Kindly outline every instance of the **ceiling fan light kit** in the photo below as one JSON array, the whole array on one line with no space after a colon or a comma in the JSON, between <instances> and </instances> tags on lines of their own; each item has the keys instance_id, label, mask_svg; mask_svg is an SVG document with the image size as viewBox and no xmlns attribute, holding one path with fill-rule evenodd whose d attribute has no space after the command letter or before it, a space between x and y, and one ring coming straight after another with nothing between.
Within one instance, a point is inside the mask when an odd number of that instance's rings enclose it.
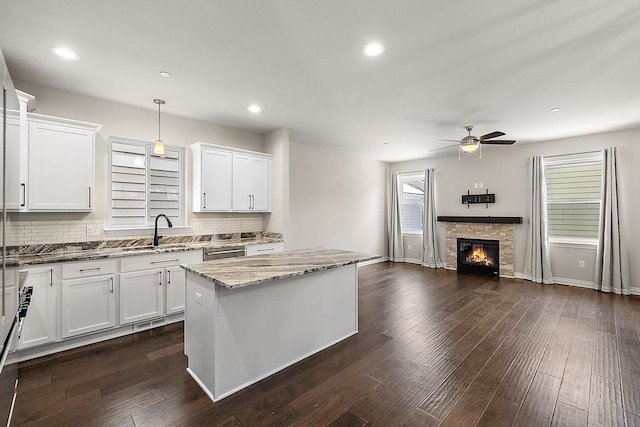
<instances>
[{"instance_id":1,"label":"ceiling fan light kit","mask_svg":"<svg viewBox=\"0 0 640 427\"><path fill-rule=\"evenodd\" d=\"M474 125L468 125L464 127L468 131L468 135L459 141L455 140L441 140L446 141L457 142L457 144L432 150L429 151L431 152L454 147L458 146L459 150L468 153L473 152L479 148L480 148L480 158L482 158L481 149L481 144L504 145L511 145L515 143L515 140L494 140L493 138L504 136L506 133L499 131L495 131L478 137L478 136L470 135Z\"/></svg>"},{"instance_id":2,"label":"ceiling fan light kit","mask_svg":"<svg viewBox=\"0 0 640 427\"><path fill-rule=\"evenodd\" d=\"M472 152L476 150L479 146L480 145L479 141L469 137L465 137L460 143L460 148L465 152Z\"/></svg>"}]
</instances>

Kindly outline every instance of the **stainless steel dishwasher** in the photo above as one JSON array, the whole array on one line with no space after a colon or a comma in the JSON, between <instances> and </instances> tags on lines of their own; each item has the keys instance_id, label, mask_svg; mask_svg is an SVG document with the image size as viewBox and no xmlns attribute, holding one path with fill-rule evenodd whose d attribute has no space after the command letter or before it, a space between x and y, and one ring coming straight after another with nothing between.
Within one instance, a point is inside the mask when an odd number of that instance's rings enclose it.
<instances>
[{"instance_id":1,"label":"stainless steel dishwasher","mask_svg":"<svg viewBox=\"0 0 640 427\"><path fill-rule=\"evenodd\" d=\"M222 259L238 257L242 257L245 256L245 246L228 246L228 247L204 249L203 260L206 261Z\"/></svg>"}]
</instances>

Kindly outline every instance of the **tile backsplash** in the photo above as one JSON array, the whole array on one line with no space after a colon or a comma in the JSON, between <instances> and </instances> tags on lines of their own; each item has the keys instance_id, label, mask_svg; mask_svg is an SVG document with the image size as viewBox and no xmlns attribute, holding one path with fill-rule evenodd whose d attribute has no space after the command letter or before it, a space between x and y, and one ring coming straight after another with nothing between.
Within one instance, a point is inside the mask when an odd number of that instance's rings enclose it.
<instances>
[{"instance_id":1,"label":"tile backsplash","mask_svg":"<svg viewBox=\"0 0 640 427\"><path fill-rule=\"evenodd\" d=\"M79 242L116 239L122 239L122 236L107 237L104 232L104 228L107 227L107 221L97 220L54 220L50 221L42 220L33 221L21 219L17 221L9 221L6 236L6 246L14 246L40 244L54 242L58 243ZM192 220L189 224L191 229L180 232L162 233L170 236L187 235L202 235L231 233L254 232L262 231L262 215L257 214L211 218L205 219L199 218ZM137 236L127 236L127 238L139 238L148 237L150 233ZM90 229L98 230L97 234L87 233Z\"/></svg>"}]
</instances>

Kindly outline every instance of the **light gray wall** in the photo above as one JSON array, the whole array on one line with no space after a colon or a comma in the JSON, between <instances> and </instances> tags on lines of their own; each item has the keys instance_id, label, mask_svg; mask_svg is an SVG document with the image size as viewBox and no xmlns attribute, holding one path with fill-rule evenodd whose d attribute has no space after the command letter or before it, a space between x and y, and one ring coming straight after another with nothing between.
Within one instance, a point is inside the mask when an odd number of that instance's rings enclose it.
<instances>
[{"instance_id":1,"label":"light gray wall","mask_svg":"<svg viewBox=\"0 0 640 427\"><path fill-rule=\"evenodd\" d=\"M422 235L414 234L404 234L403 238L404 248L404 256L405 262L422 263L422 247L423 243L422 239Z\"/></svg>"},{"instance_id":2,"label":"light gray wall","mask_svg":"<svg viewBox=\"0 0 640 427\"><path fill-rule=\"evenodd\" d=\"M461 161L456 154L390 164L390 172L405 172L436 168L436 203L437 215L466 215L521 216L527 220L527 158L536 155L555 155L597 150L611 146L622 147L620 165L622 185L623 209L626 225L630 259L636 259L640 254L640 247L635 243L640 237L640 222L635 219L636 212L640 211L640 202L634 190L640 180L640 169L637 165L640 160L640 128L632 129L529 144L518 144L508 147L483 147L483 158L478 158L478 152L463 155ZM555 276L580 284L593 281L595 254L595 249L578 249L561 245L552 247L552 270ZM461 196L469 190L477 192L472 186L477 182L482 182L485 188L496 195L496 204L490 204L488 209L483 205L471 205L469 209L461 203ZM526 225L515 225L515 274L523 273ZM631 264L631 286L640 287L640 263ZM445 223L438 223L438 234L442 255L444 258ZM585 260L586 269L578 269L578 260Z\"/></svg>"},{"instance_id":3,"label":"light gray wall","mask_svg":"<svg viewBox=\"0 0 640 427\"><path fill-rule=\"evenodd\" d=\"M282 233L285 243L285 248L288 247L289 227L289 130L285 128L281 128L265 133L263 137L263 146L264 152L273 154L272 165L272 212L263 216L263 230L271 232Z\"/></svg>"},{"instance_id":4,"label":"light gray wall","mask_svg":"<svg viewBox=\"0 0 640 427\"><path fill-rule=\"evenodd\" d=\"M290 215L289 244L291 249L310 247L326 247L353 250L372 254L387 255L386 214L386 181L388 165L386 163L348 155L297 142L290 141Z\"/></svg>"},{"instance_id":5,"label":"light gray wall","mask_svg":"<svg viewBox=\"0 0 640 427\"><path fill-rule=\"evenodd\" d=\"M109 136L122 136L149 142L157 140L158 122L158 114L153 100L149 100L149 109L134 107L97 98L80 95L26 82L16 81L17 88L36 97L37 108L35 113L101 124L103 128L96 138L96 204L93 212L88 214L34 213L20 214L20 220L90 219L95 220L108 220L108 201L109 151L108 140ZM196 142L203 142L256 151L263 151L262 134L233 128L212 123L162 113L162 139L169 145L186 147ZM231 215L237 216L258 214L239 214L191 213L191 205L192 156L190 150L186 149L187 218L189 222L194 218L204 219L218 217L227 219Z\"/></svg>"}]
</instances>

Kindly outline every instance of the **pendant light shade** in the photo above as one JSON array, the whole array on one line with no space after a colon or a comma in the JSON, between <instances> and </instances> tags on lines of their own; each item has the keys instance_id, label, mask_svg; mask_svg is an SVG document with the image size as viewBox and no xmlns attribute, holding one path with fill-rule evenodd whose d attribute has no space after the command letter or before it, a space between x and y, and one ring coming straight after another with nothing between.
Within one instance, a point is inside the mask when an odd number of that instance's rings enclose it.
<instances>
[{"instance_id":1,"label":"pendant light shade","mask_svg":"<svg viewBox=\"0 0 640 427\"><path fill-rule=\"evenodd\" d=\"M154 99L154 103L158 104L158 138L155 142L153 153L162 157L166 156L165 155L164 143L161 138L160 129L161 131L160 124L161 123L160 116L160 106L166 102L160 99Z\"/></svg>"}]
</instances>

